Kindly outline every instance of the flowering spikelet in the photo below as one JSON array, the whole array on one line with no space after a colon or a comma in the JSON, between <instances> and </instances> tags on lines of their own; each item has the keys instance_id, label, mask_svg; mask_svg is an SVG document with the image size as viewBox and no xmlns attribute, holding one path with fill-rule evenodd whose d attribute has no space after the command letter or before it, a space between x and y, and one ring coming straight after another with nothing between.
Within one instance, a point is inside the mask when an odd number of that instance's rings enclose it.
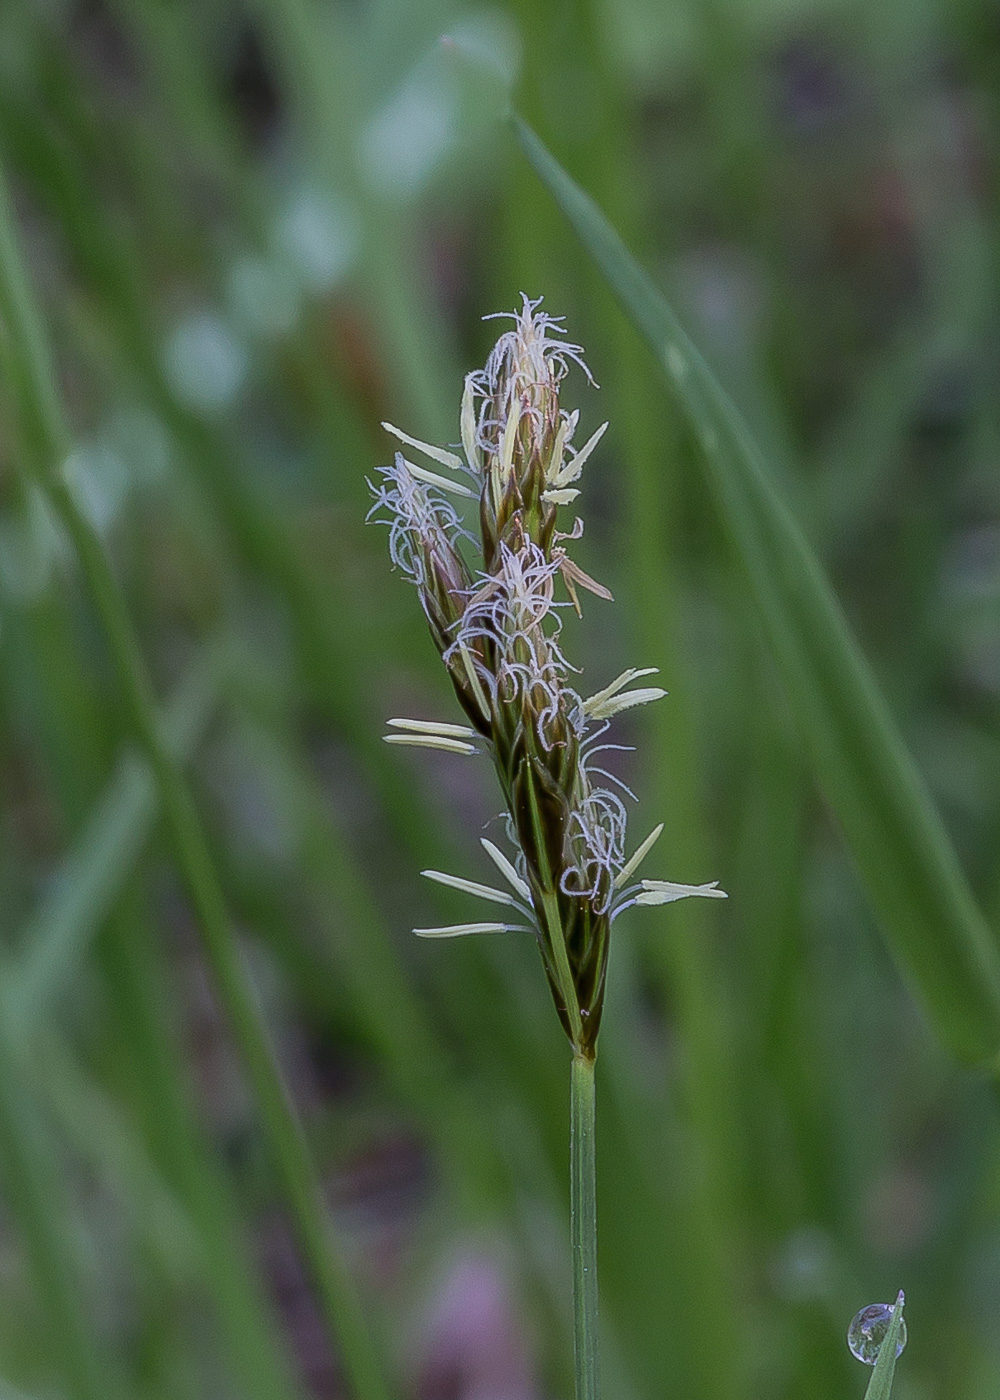
<instances>
[{"instance_id":1,"label":"flowering spikelet","mask_svg":"<svg viewBox=\"0 0 1000 1400\"><path fill-rule=\"evenodd\" d=\"M423 936L445 937L529 927L534 930L560 1018L576 1053L594 1058L601 1016L611 923L621 910L634 904L658 904L693 895L726 897L715 885L688 886L659 881L628 882L660 832L661 826L626 860L626 809L619 794L593 780L606 774L594 762L612 715L663 696L660 687L627 688L650 669L626 671L603 690L584 700L568 682L572 669L560 650L560 609L571 604L579 612L579 587L608 600L612 595L574 564L564 546L583 532L579 517L568 533L557 530L558 510L580 495L575 484L606 423L579 450L572 447L579 416L560 407L560 387L573 362L591 379L580 347L565 340L561 325L525 297L512 327L500 336L483 370L467 375L459 419L464 458L384 425L399 440L449 471L448 477L396 454L394 466L382 469L373 512L389 523L392 562L413 582L470 727L423 721L393 720L390 741L471 753L480 737L491 753L505 800L514 862L488 841L482 843L514 893L430 870L423 874L472 895L517 909L524 923L492 922L416 930ZM448 495L478 497L480 540L466 534ZM461 538L482 549L482 568L473 574L459 549ZM557 579L568 599L557 600Z\"/></svg>"}]
</instances>

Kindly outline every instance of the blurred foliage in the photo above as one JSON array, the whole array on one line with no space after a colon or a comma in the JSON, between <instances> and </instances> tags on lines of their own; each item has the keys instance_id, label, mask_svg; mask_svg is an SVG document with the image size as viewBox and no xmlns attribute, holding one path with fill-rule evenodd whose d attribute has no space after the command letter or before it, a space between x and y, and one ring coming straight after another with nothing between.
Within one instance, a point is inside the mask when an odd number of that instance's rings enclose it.
<instances>
[{"instance_id":1,"label":"blurred foliage","mask_svg":"<svg viewBox=\"0 0 1000 1400\"><path fill-rule=\"evenodd\" d=\"M6 972L0 993L0 1395L322 1397L350 1390L294 1241L259 1110L221 1002L85 574L38 481L56 469L106 548L154 682L165 749L184 767L253 984L325 1190L332 1225L396 1396L564 1395L569 1389L565 1045L529 941L419 945L408 929L468 910L417 876L424 865L489 876L478 841L498 806L485 765L382 746L386 715L451 716L447 687L409 589L389 572L384 531L365 527L367 476L391 449L379 421L454 443L463 371L482 363L497 328L480 317L539 294L583 344L601 394L576 381L584 436L608 416L612 425L587 471L581 564L616 593L566 623L596 689L630 663L660 666L671 698L617 726L641 835L661 818L663 873L682 881L722 880L730 902L668 908L617 924L598 1085L602 1296L608 1394L698 1400L863 1394L843 1334L857 1308L906 1290L909 1343L895 1378L896 1400L985 1400L1000 1391L1000 1171L993 1085L941 1049L882 944L866 891L808 768L794 696L787 698L702 472L701 449L649 356L501 120L507 93L664 289L756 437L769 475L821 560L994 932L1000 925L1000 506L997 305L1000 265L1000 13L989 0L861 6L804 0L557 0L492 8L427 1L23 0L0 10L0 151L30 278L53 348L72 449L55 463L24 412L26 356L9 315L0 326L0 911Z\"/></svg>"}]
</instances>

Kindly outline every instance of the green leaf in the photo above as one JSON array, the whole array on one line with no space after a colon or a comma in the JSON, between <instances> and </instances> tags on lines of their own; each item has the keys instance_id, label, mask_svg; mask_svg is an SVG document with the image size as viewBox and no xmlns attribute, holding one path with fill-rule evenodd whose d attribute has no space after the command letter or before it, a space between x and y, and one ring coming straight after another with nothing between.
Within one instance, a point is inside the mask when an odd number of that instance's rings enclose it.
<instances>
[{"instance_id":1,"label":"green leaf","mask_svg":"<svg viewBox=\"0 0 1000 1400\"><path fill-rule=\"evenodd\" d=\"M60 1166L24 1079L24 1074L0 1004L0 1157L6 1201L23 1244L32 1281L48 1324L52 1360L69 1400L107 1400L122 1393L115 1363L109 1357L95 1327L83 1282L85 1275Z\"/></svg>"},{"instance_id":2,"label":"green leaf","mask_svg":"<svg viewBox=\"0 0 1000 1400\"><path fill-rule=\"evenodd\" d=\"M8 964L2 995L12 1038L20 1045L48 1014L60 989L70 985L88 946L130 875L151 833L159 808L155 782L148 766L135 753L126 752L77 841L55 873L37 910L19 937L20 954ZM163 713L161 727L166 745L179 762L186 763L207 727L219 694L220 649L209 647L196 660Z\"/></svg>"},{"instance_id":3,"label":"green leaf","mask_svg":"<svg viewBox=\"0 0 1000 1400\"><path fill-rule=\"evenodd\" d=\"M46 326L23 260L11 201L0 169L0 316L6 333L0 337L0 358L15 387L25 447L16 463L25 481L37 479L71 544L100 623L136 739L154 776L165 822L192 903L216 985L253 1087L255 1098L333 1347L338 1348L354 1390L366 1400L386 1400L389 1390L377 1344L331 1230L323 1190L297 1113L288 1095L261 1008L241 956L225 894L201 815L186 777L159 728L152 683L126 596L101 537L63 470L71 437L60 397Z\"/></svg>"},{"instance_id":4,"label":"green leaf","mask_svg":"<svg viewBox=\"0 0 1000 1400\"><path fill-rule=\"evenodd\" d=\"M971 894L935 808L816 557L770 477L768 467L747 425L670 307L594 203L564 171L530 128L514 117L517 134L528 157L631 318L651 346L701 444L703 473L742 569L764 634L777 662L818 783L839 821L890 946L942 1042L963 1059L981 1063L1000 1051L1000 955Z\"/></svg>"},{"instance_id":5,"label":"green leaf","mask_svg":"<svg viewBox=\"0 0 1000 1400\"><path fill-rule=\"evenodd\" d=\"M897 1357L897 1348L900 1331L903 1323L904 1295L900 1290L893 1312L892 1320L881 1346L865 1396L865 1400L889 1400Z\"/></svg>"}]
</instances>

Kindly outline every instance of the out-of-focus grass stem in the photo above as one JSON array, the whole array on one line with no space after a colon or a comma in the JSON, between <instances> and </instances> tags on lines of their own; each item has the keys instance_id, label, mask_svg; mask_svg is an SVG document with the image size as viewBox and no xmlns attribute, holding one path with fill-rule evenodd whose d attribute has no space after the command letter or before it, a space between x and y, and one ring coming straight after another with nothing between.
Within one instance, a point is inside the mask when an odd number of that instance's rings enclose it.
<instances>
[{"instance_id":1,"label":"out-of-focus grass stem","mask_svg":"<svg viewBox=\"0 0 1000 1400\"><path fill-rule=\"evenodd\" d=\"M127 880L156 820L157 801L148 767L133 753L126 753L58 869L58 873L18 937L19 953L9 961L2 995L15 1041L20 1041L51 1012L53 1000L74 977L92 939ZM160 723L166 744L181 764L186 762L205 730L218 699L218 653L200 655L161 712ZM41 661L41 682L46 685L44 717L68 728L77 720L76 770L86 766L79 759L84 748L79 729L80 716L62 702L52 669L57 665L63 678L72 674L80 697L86 680L62 649L57 656L49 654ZM63 790L76 794L86 787L75 775L60 774ZM80 801L67 797L63 804L74 827L81 817ZM34 628L34 661L38 664L38 628Z\"/></svg>"},{"instance_id":2,"label":"out-of-focus grass stem","mask_svg":"<svg viewBox=\"0 0 1000 1400\"><path fill-rule=\"evenodd\" d=\"M446 408L459 381L457 370L448 372L443 326L420 290L422 284L403 241L401 220L395 210L369 190L354 147L364 103L353 76L349 36L337 10L305 0L257 0L257 5L284 61L290 99L304 123L306 139L334 194L346 197L356 205L364 222L362 275L365 292L380 335L382 356L404 414L434 441L454 439L456 427Z\"/></svg>"},{"instance_id":3,"label":"out-of-focus grass stem","mask_svg":"<svg viewBox=\"0 0 1000 1400\"><path fill-rule=\"evenodd\" d=\"M943 1042L960 1057L976 1064L993 1060L1000 1042L1000 961L993 938L971 894L950 841L867 664L816 559L785 502L769 480L758 447L744 421L668 305L585 194L561 170L531 131L518 127L524 147L657 353L701 436L708 479L748 581L808 746L810 760L841 823L887 934Z\"/></svg>"},{"instance_id":4,"label":"out-of-focus grass stem","mask_svg":"<svg viewBox=\"0 0 1000 1400\"><path fill-rule=\"evenodd\" d=\"M136 734L156 778L166 823L204 936L206 951L252 1083L258 1105L333 1343L341 1349L356 1394L366 1400L381 1400L387 1390L370 1336L343 1264L336 1254L322 1193L311 1163L302 1130L287 1095L262 1016L242 964L199 818L184 777L167 748L158 729L151 687L121 592L99 536L82 511L62 471L71 446L43 328L20 255L7 190L0 185L0 305L6 325L5 362L16 381L30 451L26 455L74 547L101 620Z\"/></svg>"},{"instance_id":5,"label":"out-of-focus grass stem","mask_svg":"<svg viewBox=\"0 0 1000 1400\"><path fill-rule=\"evenodd\" d=\"M48 1334L53 1357L71 1400L111 1400L120 1390L99 1352L92 1319L86 1316L79 1266L68 1206L47 1141L43 1141L3 1011L0 1007L0 1161L13 1209L23 1237L41 1305L49 1318Z\"/></svg>"},{"instance_id":6,"label":"out-of-focus grass stem","mask_svg":"<svg viewBox=\"0 0 1000 1400\"><path fill-rule=\"evenodd\" d=\"M36 1044L39 1031L59 1011L61 998L77 978L92 943L107 990L108 1023L118 1059L126 1066L140 1132L197 1243L198 1257L235 1377L252 1400L288 1400L297 1393L291 1362L250 1260L246 1233L232 1187L199 1128L186 1086L188 1071L165 1007L170 972L158 955L149 916L133 873L157 820L157 794L147 765L136 754L125 754L99 798L94 797L103 776L103 715L77 650L65 600L52 591L16 620L14 657L22 675L35 670L33 719L42 734L73 734L73 745L44 745L56 793L75 841L19 939L20 957L9 960L2 1002L16 1046L23 1055ZM220 675L225 669L218 638L199 653L159 718L165 741L180 763L189 762L218 703ZM96 1130L105 1158L116 1154L106 1132ZM73 1093L67 1087L63 1107L70 1112ZM88 1109L78 1104L77 1117L86 1118Z\"/></svg>"}]
</instances>

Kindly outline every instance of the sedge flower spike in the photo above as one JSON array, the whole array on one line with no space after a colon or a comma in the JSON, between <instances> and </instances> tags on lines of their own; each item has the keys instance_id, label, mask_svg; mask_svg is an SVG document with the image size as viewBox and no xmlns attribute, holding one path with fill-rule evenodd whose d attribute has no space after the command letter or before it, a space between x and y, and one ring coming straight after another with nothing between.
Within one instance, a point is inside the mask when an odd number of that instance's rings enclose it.
<instances>
[{"instance_id":1,"label":"sedge flower spike","mask_svg":"<svg viewBox=\"0 0 1000 1400\"><path fill-rule=\"evenodd\" d=\"M481 370L467 375L460 411L461 453L424 443L387 423L384 427L409 449L436 464L434 469L414 464L400 451L382 472L371 514L389 524L391 560L415 585L436 646L450 676L467 725L394 719L388 741L470 754L484 747L492 757L505 801L512 859L486 840L484 846L506 882L503 890L435 871L422 872L435 881L518 912L518 922L473 923L416 931L425 938L529 928L534 931L560 1018L576 1054L594 1059L603 1003L611 923L623 909L695 896L725 898L718 886L631 879L662 829L657 828L630 857L626 852L626 809L621 795L598 779L626 788L598 765L610 719L624 709L659 699L667 692L656 686L631 686L654 671L632 668L587 699L569 682L574 670L561 651L561 608L580 610L579 589L610 601L612 595L574 562L565 547L583 533L579 517L569 530L559 530L559 510L577 500L583 467L607 428L605 423L579 449L573 446L579 415L560 404L561 385L574 363L594 385L580 347L566 340L561 324L526 297ZM470 496L478 500L478 538L465 530L456 503ZM472 549L481 555L478 568L465 561Z\"/></svg>"}]
</instances>

